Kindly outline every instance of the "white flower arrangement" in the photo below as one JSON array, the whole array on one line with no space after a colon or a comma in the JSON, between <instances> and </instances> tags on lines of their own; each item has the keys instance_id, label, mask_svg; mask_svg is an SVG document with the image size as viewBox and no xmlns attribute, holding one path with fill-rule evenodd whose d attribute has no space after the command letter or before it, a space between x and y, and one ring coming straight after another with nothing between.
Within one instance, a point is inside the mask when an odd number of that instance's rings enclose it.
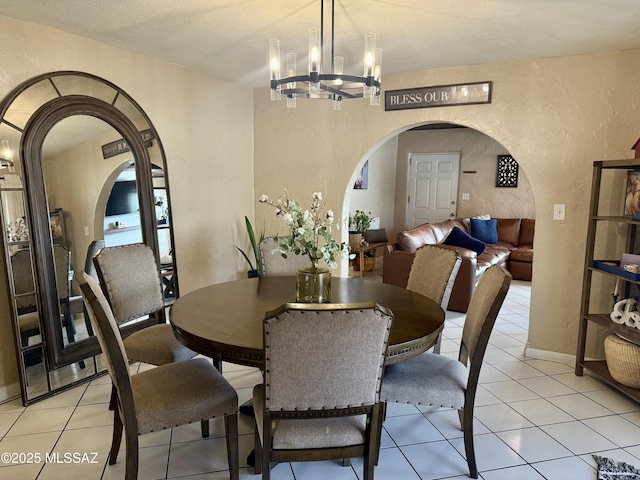
<instances>
[{"instance_id":1,"label":"white flower arrangement","mask_svg":"<svg viewBox=\"0 0 640 480\"><path fill-rule=\"evenodd\" d=\"M24 217L20 217L14 221L9 223L6 228L9 241L25 241L29 239L29 234L27 226Z\"/></svg>"},{"instance_id":2,"label":"white flower arrangement","mask_svg":"<svg viewBox=\"0 0 640 480\"><path fill-rule=\"evenodd\" d=\"M289 231L288 235L274 237L279 247L274 252L278 252L286 259L288 251L298 255L308 255L312 267L317 271L319 262L322 259L332 270L337 267L336 257L338 253L345 255L349 252L349 243L338 243L331 237L331 229L334 224L337 230L340 226L334 222L334 214L332 210L325 210L321 192L313 193L310 209L303 211L299 204L290 198L286 189L275 202L271 201L267 195L260 195L259 202L271 205L276 208L276 214L282 218Z\"/></svg>"}]
</instances>

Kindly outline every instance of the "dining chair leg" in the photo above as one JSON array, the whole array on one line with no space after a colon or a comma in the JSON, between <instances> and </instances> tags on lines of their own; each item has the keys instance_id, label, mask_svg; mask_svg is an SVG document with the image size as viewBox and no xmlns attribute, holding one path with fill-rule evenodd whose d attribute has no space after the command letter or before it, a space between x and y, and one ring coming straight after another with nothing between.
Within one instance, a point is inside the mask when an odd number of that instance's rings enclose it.
<instances>
[{"instance_id":1,"label":"dining chair leg","mask_svg":"<svg viewBox=\"0 0 640 480\"><path fill-rule=\"evenodd\" d=\"M237 413L232 415L226 415L224 419L225 423L225 430L227 445L227 452L230 476L230 480L239 480L239 459L238 436L238 417Z\"/></svg>"},{"instance_id":2,"label":"dining chair leg","mask_svg":"<svg viewBox=\"0 0 640 480\"><path fill-rule=\"evenodd\" d=\"M263 455L261 442L258 429L256 424L255 428L254 437L254 474L260 474L262 470L262 462L263 460L262 455Z\"/></svg>"},{"instance_id":3,"label":"dining chair leg","mask_svg":"<svg viewBox=\"0 0 640 480\"><path fill-rule=\"evenodd\" d=\"M375 429L377 433L376 443L377 447L374 453L373 457L374 465L377 466L379 461L379 454L381 441L382 429L382 423L386 420L387 406L387 402L380 402L379 413L380 422L379 427Z\"/></svg>"},{"instance_id":4,"label":"dining chair leg","mask_svg":"<svg viewBox=\"0 0 640 480\"><path fill-rule=\"evenodd\" d=\"M125 450L126 454L125 473L125 480L137 480L138 475L139 457L138 432L130 432L125 428L126 443Z\"/></svg>"},{"instance_id":5,"label":"dining chair leg","mask_svg":"<svg viewBox=\"0 0 640 480\"><path fill-rule=\"evenodd\" d=\"M112 384L111 394L109 404L109 410L115 410L115 409L117 405L117 392L116 387Z\"/></svg>"},{"instance_id":6,"label":"dining chair leg","mask_svg":"<svg viewBox=\"0 0 640 480\"><path fill-rule=\"evenodd\" d=\"M209 436L209 420L202 420L201 423L201 432L202 438L208 438Z\"/></svg>"},{"instance_id":7,"label":"dining chair leg","mask_svg":"<svg viewBox=\"0 0 640 480\"><path fill-rule=\"evenodd\" d=\"M271 447L273 439L272 438L272 433L269 426L267 422L270 422L270 419L265 416L264 422L266 427L263 427L262 448L261 457L262 455L262 480L270 480L271 464Z\"/></svg>"},{"instance_id":8,"label":"dining chair leg","mask_svg":"<svg viewBox=\"0 0 640 480\"><path fill-rule=\"evenodd\" d=\"M458 411L461 414L463 419L462 424L463 429L465 450L466 456L471 478L478 479L478 473L475 455L473 433L473 408L466 408Z\"/></svg>"},{"instance_id":9,"label":"dining chair leg","mask_svg":"<svg viewBox=\"0 0 640 480\"><path fill-rule=\"evenodd\" d=\"M113 430L112 443L109 455L109 465L112 465L116 463L121 441L123 430L123 424L121 419L119 413L118 409L114 409L114 423Z\"/></svg>"},{"instance_id":10,"label":"dining chair leg","mask_svg":"<svg viewBox=\"0 0 640 480\"><path fill-rule=\"evenodd\" d=\"M437 338L435 344L434 343L433 353L438 354L440 354L441 350L442 333Z\"/></svg>"}]
</instances>

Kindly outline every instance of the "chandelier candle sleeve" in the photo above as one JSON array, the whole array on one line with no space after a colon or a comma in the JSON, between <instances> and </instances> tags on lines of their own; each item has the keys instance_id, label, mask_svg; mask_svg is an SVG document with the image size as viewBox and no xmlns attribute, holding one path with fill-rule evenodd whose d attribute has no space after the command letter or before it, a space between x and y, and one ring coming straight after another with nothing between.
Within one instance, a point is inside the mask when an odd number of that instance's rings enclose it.
<instances>
[{"instance_id":1,"label":"chandelier candle sleeve","mask_svg":"<svg viewBox=\"0 0 640 480\"><path fill-rule=\"evenodd\" d=\"M314 73L320 73L321 57L320 32L318 28L313 27L309 29L309 71L310 75Z\"/></svg>"},{"instance_id":2,"label":"chandelier candle sleeve","mask_svg":"<svg viewBox=\"0 0 640 480\"><path fill-rule=\"evenodd\" d=\"M271 100L280 100L280 88L275 85L273 81L277 81L280 77L280 47L278 39L270 39L269 42L270 73L271 85Z\"/></svg>"},{"instance_id":3,"label":"chandelier candle sleeve","mask_svg":"<svg viewBox=\"0 0 640 480\"><path fill-rule=\"evenodd\" d=\"M372 33L366 33L365 36L364 66L364 77L373 76L373 68L375 64L376 34Z\"/></svg>"}]
</instances>

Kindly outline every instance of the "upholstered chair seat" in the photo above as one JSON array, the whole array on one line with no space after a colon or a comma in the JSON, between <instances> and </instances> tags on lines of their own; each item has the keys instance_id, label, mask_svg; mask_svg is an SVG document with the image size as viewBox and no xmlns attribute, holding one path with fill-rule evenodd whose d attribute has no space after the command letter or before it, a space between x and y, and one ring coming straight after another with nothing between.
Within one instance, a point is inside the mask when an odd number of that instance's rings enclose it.
<instances>
[{"instance_id":1,"label":"upholstered chair seat","mask_svg":"<svg viewBox=\"0 0 640 480\"><path fill-rule=\"evenodd\" d=\"M237 410L238 401L236 392L213 366L210 361L203 358L197 358L182 362L177 362L141 372L131 376L131 381L138 424L138 434L142 434L231 414Z\"/></svg>"},{"instance_id":2,"label":"upholstered chair seat","mask_svg":"<svg viewBox=\"0 0 640 480\"><path fill-rule=\"evenodd\" d=\"M194 357L195 352L187 348L176 339L170 324L161 324L151 326L130 335L124 340L125 348L130 359L156 365L164 365L175 362L186 360ZM159 348L160 344L164 348Z\"/></svg>"},{"instance_id":3,"label":"upholstered chair seat","mask_svg":"<svg viewBox=\"0 0 640 480\"><path fill-rule=\"evenodd\" d=\"M283 419L278 421L272 437L272 444L274 449L314 449L364 444L366 428L366 414L344 418L327 418L296 420L289 420ZM264 408L264 385L259 383L254 389L254 408L258 413L258 418L262 418L261 412ZM263 435L263 423L258 420L256 424L261 438ZM330 436L326 432L331 432Z\"/></svg>"},{"instance_id":4,"label":"upholstered chair seat","mask_svg":"<svg viewBox=\"0 0 640 480\"><path fill-rule=\"evenodd\" d=\"M468 376L468 369L456 359L451 358L437 354L427 352L410 360L387 366L382 390L384 400L388 402L403 403L460 409L464 407L465 398Z\"/></svg>"}]
</instances>

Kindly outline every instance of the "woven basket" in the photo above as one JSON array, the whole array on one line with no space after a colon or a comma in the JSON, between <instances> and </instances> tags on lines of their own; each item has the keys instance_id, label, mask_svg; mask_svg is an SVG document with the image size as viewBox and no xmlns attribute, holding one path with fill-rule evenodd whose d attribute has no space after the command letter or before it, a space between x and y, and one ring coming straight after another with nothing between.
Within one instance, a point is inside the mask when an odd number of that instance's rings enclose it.
<instances>
[{"instance_id":1,"label":"woven basket","mask_svg":"<svg viewBox=\"0 0 640 480\"><path fill-rule=\"evenodd\" d=\"M375 257L364 257L364 272L368 272L373 270L375 266ZM357 256L354 260L354 270L356 271L360 271L360 263L358 258Z\"/></svg>"},{"instance_id":2,"label":"woven basket","mask_svg":"<svg viewBox=\"0 0 640 480\"><path fill-rule=\"evenodd\" d=\"M614 380L626 386L634 388L640 388L640 346L626 340L616 335L609 335L604 342L605 355L609 372Z\"/></svg>"}]
</instances>

